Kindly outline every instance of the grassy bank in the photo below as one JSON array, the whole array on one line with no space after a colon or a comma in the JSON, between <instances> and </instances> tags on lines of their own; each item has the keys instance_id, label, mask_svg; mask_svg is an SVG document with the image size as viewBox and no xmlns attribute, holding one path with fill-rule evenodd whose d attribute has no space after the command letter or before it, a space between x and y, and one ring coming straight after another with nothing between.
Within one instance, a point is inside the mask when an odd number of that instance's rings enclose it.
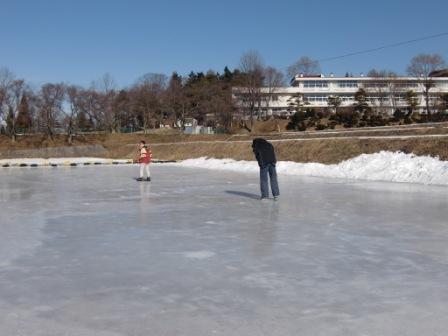
<instances>
[{"instance_id":1,"label":"grassy bank","mask_svg":"<svg viewBox=\"0 0 448 336\"><path fill-rule=\"evenodd\" d=\"M71 148L66 153L73 152L73 147L80 147L78 152L82 156L84 151L81 147L85 146L85 156L89 156L88 149L94 146L102 148L99 152L101 157L110 158L134 158L136 154L136 145L142 138L151 144L155 158L162 160L180 160L200 157L231 158L239 160L253 160L251 141L254 137L261 136L272 140L276 149L279 160L307 162L336 163L366 153L373 153L385 150L436 156L443 160L448 160L448 124L427 126L417 126L413 129L407 128L348 129L328 132L309 132L277 133L273 132L256 134L218 135L184 135L174 132L169 132L158 134L85 134L77 136L72 146L67 145L65 136L59 134L52 141L43 135L27 135L19 137L17 141L13 143L5 136L0 136L0 158L9 158L14 157L16 151L31 150L34 157L45 157L46 148ZM60 156L65 156L62 149Z\"/></svg>"},{"instance_id":2,"label":"grassy bank","mask_svg":"<svg viewBox=\"0 0 448 336\"><path fill-rule=\"evenodd\" d=\"M448 160L448 138L427 138L405 139L344 139L339 139L287 140L273 143L279 160L302 162L336 163L352 158L364 153L375 153L383 150L392 151L402 151L408 153L414 153L418 155L426 155L437 156L444 160ZM153 150L155 157L164 160L181 160L191 158L205 157L224 158L232 158L238 160L254 160L250 142L201 143L197 143L180 144L157 144L153 145Z\"/></svg>"}]
</instances>

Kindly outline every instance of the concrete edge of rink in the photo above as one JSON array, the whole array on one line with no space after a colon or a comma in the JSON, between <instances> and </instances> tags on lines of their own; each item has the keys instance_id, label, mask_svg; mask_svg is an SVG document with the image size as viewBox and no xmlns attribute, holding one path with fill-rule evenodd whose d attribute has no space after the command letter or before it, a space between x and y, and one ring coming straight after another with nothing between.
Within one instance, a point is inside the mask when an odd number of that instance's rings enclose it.
<instances>
[{"instance_id":1,"label":"concrete edge of rink","mask_svg":"<svg viewBox=\"0 0 448 336\"><path fill-rule=\"evenodd\" d=\"M103 160L105 159L97 160L99 159L85 160L78 160L74 159L70 160L56 159L38 159L35 161L28 159L24 160L16 159L12 159L11 161L5 160L0 163L0 168L27 168L50 167L68 167L87 166L110 165L130 165L135 164L133 160L125 159L117 159L115 160L110 159ZM156 159L151 161L154 163L174 163L178 161L173 160L158 160Z\"/></svg>"}]
</instances>

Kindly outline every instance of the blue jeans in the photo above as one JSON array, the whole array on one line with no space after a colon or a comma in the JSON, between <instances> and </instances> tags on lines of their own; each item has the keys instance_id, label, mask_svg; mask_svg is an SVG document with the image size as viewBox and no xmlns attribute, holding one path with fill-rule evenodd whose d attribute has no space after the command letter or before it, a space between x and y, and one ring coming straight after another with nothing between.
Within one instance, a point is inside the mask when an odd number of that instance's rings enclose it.
<instances>
[{"instance_id":1,"label":"blue jeans","mask_svg":"<svg viewBox=\"0 0 448 336\"><path fill-rule=\"evenodd\" d=\"M266 166L262 167L260 167L260 178L261 198L265 198L269 197L268 174L270 179L271 189L273 196L279 196L279 189L275 164L267 164Z\"/></svg>"}]
</instances>

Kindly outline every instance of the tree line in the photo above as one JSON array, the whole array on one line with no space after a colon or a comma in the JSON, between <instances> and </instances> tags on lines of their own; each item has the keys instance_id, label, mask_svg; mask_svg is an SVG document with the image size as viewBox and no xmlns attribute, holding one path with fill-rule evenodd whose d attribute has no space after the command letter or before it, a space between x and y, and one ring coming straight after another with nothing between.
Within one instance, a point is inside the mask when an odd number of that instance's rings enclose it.
<instances>
[{"instance_id":1,"label":"tree line","mask_svg":"<svg viewBox=\"0 0 448 336\"><path fill-rule=\"evenodd\" d=\"M28 133L34 132L45 133L50 139L57 133L65 132L70 143L74 134L81 131L104 131L112 133L130 130L146 132L150 129L165 125L182 127L187 117L197 118L201 122L208 122L228 128L234 108L232 104L230 91L239 76L239 71L231 71L226 67L223 73L207 72L190 73L185 79L175 72L168 78L165 74L150 73L140 77L131 87L119 89L111 76L106 74L87 88L61 83L47 83L34 90L24 79L15 78L14 74L6 69L0 69L0 120L3 120L3 129L14 141L18 133ZM212 114L213 118L205 119Z\"/></svg>"},{"instance_id":2,"label":"tree line","mask_svg":"<svg viewBox=\"0 0 448 336\"><path fill-rule=\"evenodd\" d=\"M187 118L196 118L200 125L218 127L228 132L242 117L232 99L232 87L248 87L269 85L271 87L284 85L282 73L273 67L265 67L261 62L256 64L256 70L245 62L253 53L249 52L242 56L240 67L232 71L226 66L222 73L212 71L204 72L192 72L187 76L182 76L175 72L170 77L157 73L148 73L140 77L134 84L127 88L119 88L110 74L106 74L87 88L63 83L46 83L36 89L23 79L17 78L12 72L5 68L0 69L0 119L3 131L14 141L18 133L43 133L52 139L56 133L66 132L70 144L75 133L82 131L103 131L113 133L129 130L148 132L148 130L163 127L176 127L182 129Z\"/></svg>"},{"instance_id":3,"label":"tree line","mask_svg":"<svg viewBox=\"0 0 448 336\"><path fill-rule=\"evenodd\" d=\"M239 67L232 71L226 66L222 73L213 71L203 72L192 72L186 76L182 76L175 72L170 76L158 73L148 73L142 76L132 85L126 88L119 88L110 74L106 74L87 88L63 83L46 83L35 89L23 79L17 77L7 68L0 68L0 118L2 130L14 141L19 133L43 133L52 139L56 133L66 133L70 144L74 134L83 131L100 131L114 133L125 131L141 131L145 133L152 129L163 127L175 127L182 129L187 118L196 118L200 125L215 127L228 131L248 117L240 113L232 98L232 87L257 87L268 86L272 88L285 85L282 72L271 66L264 66L258 53L251 51L242 55Z\"/></svg>"},{"instance_id":4,"label":"tree line","mask_svg":"<svg viewBox=\"0 0 448 336\"><path fill-rule=\"evenodd\" d=\"M2 130L14 141L19 133L43 133L52 139L56 133L66 133L69 144L77 132L98 131L114 133L128 130L148 132L148 130L166 126L182 128L188 118L196 118L201 125L221 128L224 131L230 131L236 124L251 130L253 119L261 117L261 106L268 107L279 87L285 86L285 74L272 66L266 66L257 51L248 51L241 56L239 66L232 71L226 66L221 74L211 70L207 72L192 72L186 76L182 76L175 72L169 77L164 74L150 73L143 75L132 85L126 88L119 88L110 74L106 74L87 88L63 83L46 83L37 88L32 87L25 79L17 78L8 68L0 68L0 118ZM419 55L414 57L408 69L408 74L421 78L425 86L425 96L429 102L430 91L434 84L429 75L433 71L441 68L445 63L441 55ZM305 55L286 69L288 78L300 73L307 75L320 73L320 63ZM391 72L373 70L369 75L378 77L378 80L388 81L397 75ZM232 99L233 87L244 91L243 108ZM337 106L338 102L336 97L329 105Z\"/></svg>"}]
</instances>

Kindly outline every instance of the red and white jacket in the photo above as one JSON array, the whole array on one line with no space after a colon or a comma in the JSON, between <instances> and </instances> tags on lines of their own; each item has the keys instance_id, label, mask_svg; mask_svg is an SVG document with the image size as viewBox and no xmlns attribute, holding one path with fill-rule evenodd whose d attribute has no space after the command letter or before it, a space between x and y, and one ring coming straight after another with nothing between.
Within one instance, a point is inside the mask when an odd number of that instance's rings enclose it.
<instances>
[{"instance_id":1,"label":"red and white jacket","mask_svg":"<svg viewBox=\"0 0 448 336\"><path fill-rule=\"evenodd\" d=\"M139 163L149 164L151 161L152 157L152 153L150 148L148 147L143 147L138 151L140 152L139 157Z\"/></svg>"}]
</instances>

